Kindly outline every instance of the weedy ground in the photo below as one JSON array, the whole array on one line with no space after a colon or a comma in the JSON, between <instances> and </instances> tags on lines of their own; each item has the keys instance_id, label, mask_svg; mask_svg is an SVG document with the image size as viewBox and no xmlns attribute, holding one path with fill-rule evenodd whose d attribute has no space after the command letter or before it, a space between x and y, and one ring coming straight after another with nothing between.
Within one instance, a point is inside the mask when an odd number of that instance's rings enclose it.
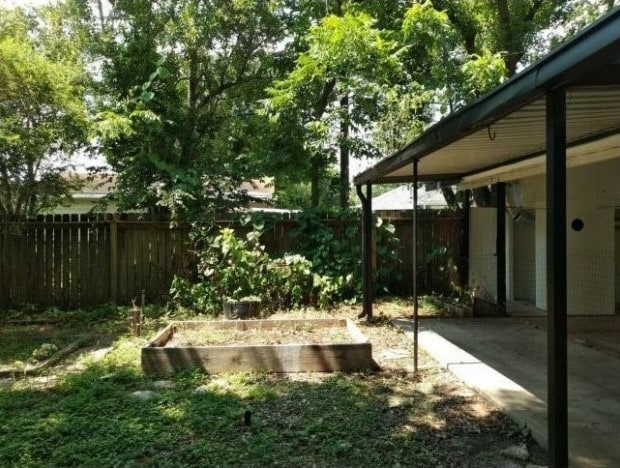
<instances>
[{"instance_id":1,"label":"weedy ground","mask_svg":"<svg viewBox=\"0 0 620 468\"><path fill-rule=\"evenodd\" d=\"M46 323L46 314L36 315L37 324L27 324L30 316L2 324L0 335L0 365L10 366L17 361L24 362L46 342L61 347L76 336L90 335L88 345L35 376L13 375L0 380L0 466L349 466L353 467L444 466L524 466L528 463L545 464L545 453L499 410L447 373L422 352L419 372L412 372L412 342L389 321L392 316L409 314L409 306L401 301L386 301L377 305L375 321L358 323L373 345L373 356L381 368L380 372L348 374L235 374L207 375L197 372L176 375L163 382L142 375L140 368L140 347L171 318L179 319L188 312L167 313L155 307L149 308L142 337L133 336L127 328L123 309L109 308L86 312L54 313ZM327 313L309 310L281 312L274 317L356 317L359 306L343 306ZM499 454L504 448L526 443L531 455L528 462L514 462ZM133 392L150 390L149 398L138 398Z\"/></svg>"},{"instance_id":2,"label":"weedy ground","mask_svg":"<svg viewBox=\"0 0 620 468\"><path fill-rule=\"evenodd\" d=\"M311 322L301 322L288 327L266 328L250 328L246 330L230 329L216 329L207 327L201 328L187 328L177 327L171 340L167 341L166 346L206 346L210 345L261 344L311 344L334 343L354 343L345 326L321 327L314 326Z\"/></svg>"}]
</instances>

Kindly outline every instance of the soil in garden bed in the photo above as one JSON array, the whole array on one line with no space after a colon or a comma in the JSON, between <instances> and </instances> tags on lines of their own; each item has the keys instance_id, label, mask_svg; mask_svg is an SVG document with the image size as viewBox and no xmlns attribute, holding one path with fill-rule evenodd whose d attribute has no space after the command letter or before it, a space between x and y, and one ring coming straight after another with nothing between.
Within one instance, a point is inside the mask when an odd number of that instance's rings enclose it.
<instances>
[{"instance_id":1,"label":"soil in garden bed","mask_svg":"<svg viewBox=\"0 0 620 468\"><path fill-rule=\"evenodd\" d=\"M294 324L290 327L264 328L256 328L244 330L234 329L209 329L207 324L203 329L186 329L179 327L165 346L171 347L230 345L265 345L288 344L348 344L354 342L345 327L315 327L311 322Z\"/></svg>"}]
</instances>

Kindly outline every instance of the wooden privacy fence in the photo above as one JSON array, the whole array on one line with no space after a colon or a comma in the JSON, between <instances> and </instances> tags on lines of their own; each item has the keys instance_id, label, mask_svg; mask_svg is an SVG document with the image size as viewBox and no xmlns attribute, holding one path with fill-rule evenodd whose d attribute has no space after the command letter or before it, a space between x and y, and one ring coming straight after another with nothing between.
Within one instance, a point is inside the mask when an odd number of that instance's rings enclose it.
<instances>
[{"instance_id":1,"label":"wooden privacy fence","mask_svg":"<svg viewBox=\"0 0 620 468\"><path fill-rule=\"evenodd\" d=\"M195 269L195 257L189 244L188 225L172 229L167 222L140 221L131 216L91 215L48 215L21 221L0 219L0 310L32 303L39 307L87 307L109 302L129 305L134 300L139 300L143 290L149 302L156 302L166 297L174 274L190 275ZM420 291L427 292L443 288L451 282L459 284L458 270L453 268L459 261L461 219L457 215L436 213L420 214L419 223L420 237L419 252ZM411 294L412 262L411 219L398 219L390 221L395 225L402 262L393 266L393 276L389 279L390 292L397 294ZM268 253L278 254L295 249L296 241L289 233L296 225L295 220L283 220L263 234L262 240ZM234 228L244 230L233 224Z\"/></svg>"},{"instance_id":2,"label":"wooden privacy fence","mask_svg":"<svg viewBox=\"0 0 620 468\"><path fill-rule=\"evenodd\" d=\"M462 214L453 211L419 210L418 215L418 293L423 294L440 293L444 294L450 291L456 286L463 286L466 282L468 261L467 256L467 237L465 233ZM399 247L401 263L395 266L393 275L388 282L389 290L392 294L401 295L411 295L413 278L413 238L412 233L413 225L411 217L388 220L395 226L395 235L400 241Z\"/></svg>"},{"instance_id":3,"label":"wooden privacy fence","mask_svg":"<svg viewBox=\"0 0 620 468\"><path fill-rule=\"evenodd\" d=\"M108 302L130 304L132 300L138 299L143 289L150 300L157 300L167 293L174 274L182 271L188 255L186 227L172 230L166 222L135 221L110 217L85 215L48 215L25 221L0 221L0 309L31 303L39 306L78 307L91 306Z\"/></svg>"}]
</instances>

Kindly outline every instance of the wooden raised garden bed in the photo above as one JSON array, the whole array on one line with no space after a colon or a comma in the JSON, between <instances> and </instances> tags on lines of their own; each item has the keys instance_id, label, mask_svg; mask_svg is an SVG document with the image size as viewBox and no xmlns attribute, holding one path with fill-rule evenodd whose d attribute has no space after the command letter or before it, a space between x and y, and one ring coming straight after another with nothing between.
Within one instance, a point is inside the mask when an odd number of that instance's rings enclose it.
<instances>
[{"instance_id":1,"label":"wooden raised garden bed","mask_svg":"<svg viewBox=\"0 0 620 468\"><path fill-rule=\"evenodd\" d=\"M247 371L270 372L315 372L354 371L377 368L372 358L371 344L350 319L297 319L293 320L263 320L181 321L172 323L158 333L141 351L142 370L149 375L164 375L179 371L199 368L211 373Z\"/></svg>"}]
</instances>

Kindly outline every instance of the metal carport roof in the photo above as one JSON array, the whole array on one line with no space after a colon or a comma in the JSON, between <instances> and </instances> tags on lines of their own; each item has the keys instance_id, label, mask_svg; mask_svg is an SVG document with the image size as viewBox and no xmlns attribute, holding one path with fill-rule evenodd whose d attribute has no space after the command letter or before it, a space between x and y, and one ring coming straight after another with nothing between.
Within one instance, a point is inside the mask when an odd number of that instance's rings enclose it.
<instances>
[{"instance_id":1,"label":"metal carport roof","mask_svg":"<svg viewBox=\"0 0 620 468\"><path fill-rule=\"evenodd\" d=\"M402 182L413 180L412 160L418 160L419 180L471 181L471 185L493 182L488 178L499 169L510 170L510 166L545 155L545 91L565 86L567 97L567 139L569 160L583 153L583 145L620 133L620 9L616 8L574 38L488 94L430 127L419 137L397 152L355 177L354 184ZM618 148L620 139L608 140L607 147Z\"/></svg>"},{"instance_id":2,"label":"metal carport roof","mask_svg":"<svg viewBox=\"0 0 620 468\"><path fill-rule=\"evenodd\" d=\"M495 90L434 125L401 150L360 174L354 180L362 202L363 262L363 316L372 317L372 231L371 204L372 184L424 180L440 180L472 187L514 179L536 171L545 172L546 194L546 224L547 352L549 458L550 466L568 466L567 404L567 244L566 229L556 229L566 225L566 167L620 157L620 8L616 8L577 36ZM497 211L496 256L497 260L498 306L505 301L505 183L497 183ZM414 267L413 295L414 299L414 369L417 370L418 301L416 271ZM413 200L413 244L417 243L417 201ZM414 248L413 266L417 264L417 254Z\"/></svg>"}]
</instances>

